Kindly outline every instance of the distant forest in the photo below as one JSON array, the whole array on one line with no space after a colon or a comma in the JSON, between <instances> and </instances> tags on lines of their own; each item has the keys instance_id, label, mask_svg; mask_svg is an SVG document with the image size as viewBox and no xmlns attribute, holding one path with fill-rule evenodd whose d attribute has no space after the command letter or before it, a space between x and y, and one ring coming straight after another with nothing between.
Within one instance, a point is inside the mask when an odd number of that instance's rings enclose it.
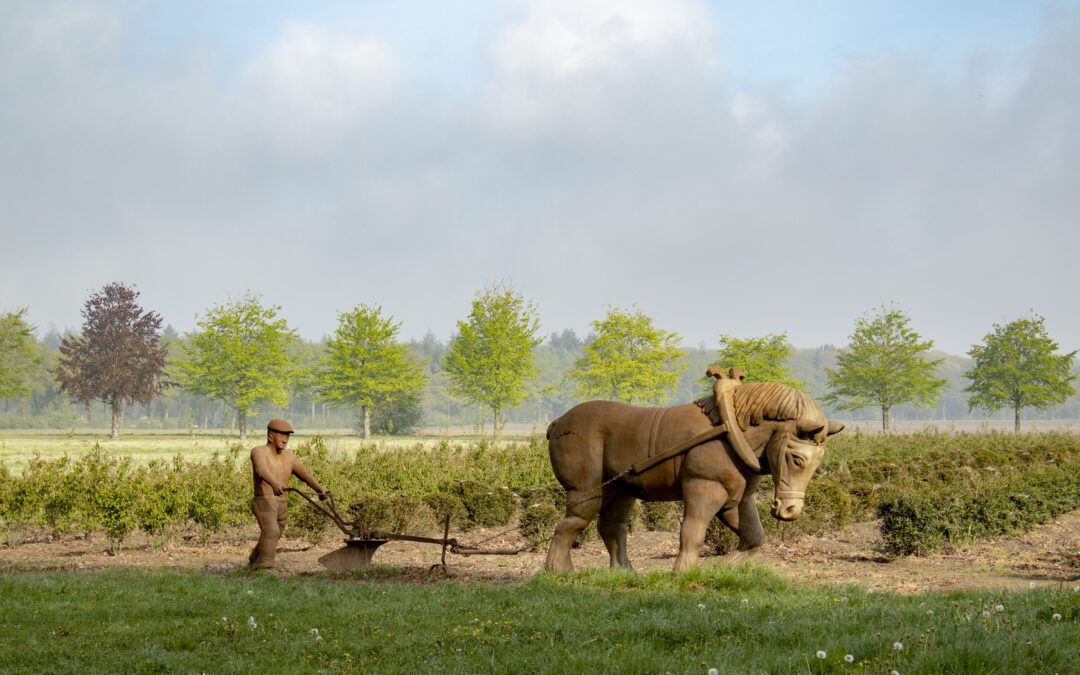
<instances>
[{"instance_id":1,"label":"distant forest","mask_svg":"<svg viewBox=\"0 0 1080 675\"><path fill-rule=\"evenodd\" d=\"M419 429L430 431L491 428L490 411L460 402L449 394L448 378L441 368L449 343L431 334L406 343L412 355L423 364L429 378L421 399L403 420L376 416L374 433L409 433ZM38 341L44 358L28 396L0 402L0 428L45 428L64 429L109 427L110 413L100 402L87 408L71 402L52 376L62 335L52 329ZM539 375L530 385L531 396L520 406L507 412L506 421L518 429L534 429L541 433L549 422L580 401L574 383L566 376L592 336L580 337L570 330L549 334L535 351ZM202 429L235 429L235 412L219 402L191 394L172 386L146 406L136 405L124 409L123 426L134 429L173 429L193 432ZM969 414L964 373L972 368L971 359L932 351L931 358L945 357L937 373L948 382L935 408L929 409L902 405L894 407L892 419L934 423L965 420L1012 420L1012 410L1005 409L988 418L979 409ZM357 410L337 409L316 400L299 379L290 386L290 402L285 408L267 407L252 413L252 429L256 431L259 421L275 415L287 417L302 430L357 428ZM805 389L821 402L826 392L826 369L836 367L837 347L827 345L816 348L795 348L788 364L791 373L805 384ZM677 389L670 392L669 404L689 402L709 391L704 375L707 367L718 359L718 347L683 347L685 367ZM1072 396L1059 408L1047 411L1024 410L1024 420L1080 420L1080 397ZM880 410L872 406L852 412L832 410L822 404L828 414L839 419L872 422L880 419ZM324 345L297 339L293 346L301 362L314 362ZM179 353L183 337L167 326L163 339L173 356Z\"/></svg>"}]
</instances>

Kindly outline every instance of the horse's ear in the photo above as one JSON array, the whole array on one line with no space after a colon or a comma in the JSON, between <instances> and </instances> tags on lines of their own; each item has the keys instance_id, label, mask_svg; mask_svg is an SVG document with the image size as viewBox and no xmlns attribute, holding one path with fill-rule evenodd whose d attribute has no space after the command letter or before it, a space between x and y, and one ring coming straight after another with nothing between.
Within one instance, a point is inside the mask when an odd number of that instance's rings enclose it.
<instances>
[{"instance_id":1,"label":"horse's ear","mask_svg":"<svg viewBox=\"0 0 1080 675\"><path fill-rule=\"evenodd\" d=\"M845 427L843 423L833 420L828 420L828 435L830 436L838 433L842 431Z\"/></svg>"},{"instance_id":2,"label":"horse's ear","mask_svg":"<svg viewBox=\"0 0 1080 675\"><path fill-rule=\"evenodd\" d=\"M801 437L816 437L826 426L812 419L802 418L796 422L796 427Z\"/></svg>"}]
</instances>

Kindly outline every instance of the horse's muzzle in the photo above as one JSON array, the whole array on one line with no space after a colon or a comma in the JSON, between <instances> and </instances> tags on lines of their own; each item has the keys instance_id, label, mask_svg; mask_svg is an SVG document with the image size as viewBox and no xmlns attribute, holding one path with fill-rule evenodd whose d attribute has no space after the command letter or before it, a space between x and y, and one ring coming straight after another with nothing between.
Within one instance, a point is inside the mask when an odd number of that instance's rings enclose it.
<instances>
[{"instance_id":1,"label":"horse's muzzle","mask_svg":"<svg viewBox=\"0 0 1080 675\"><path fill-rule=\"evenodd\" d=\"M791 521L797 519L801 514L803 503L803 499L789 499L785 500L777 499L773 499L771 512L774 518L783 521Z\"/></svg>"}]
</instances>

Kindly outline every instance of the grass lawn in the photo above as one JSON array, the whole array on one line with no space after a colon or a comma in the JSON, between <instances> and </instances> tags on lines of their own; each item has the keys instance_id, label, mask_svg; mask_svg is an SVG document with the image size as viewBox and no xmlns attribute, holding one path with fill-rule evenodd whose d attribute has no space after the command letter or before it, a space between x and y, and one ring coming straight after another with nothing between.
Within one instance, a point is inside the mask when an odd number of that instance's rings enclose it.
<instances>
[{"instance_id":1,"label":"grass lawn","mask_svg":"<svg viewBox=\"0 0 1080 675\"><path fill-rule=\"evenodd\" d=\"M907 596L875 594L855 588L798 587L762 568L715 566L684 575L594 572L558 577L540 575L520 585L484 585L453 581L403 585L392 568L374 568L365 579L323 576L283 578L260 575L124 570L71 573L15 573L0 578L0 672L297 672L334 671L394 673L559 672L734 672L1067 673L1080 669L1080 594L1073 587L1022 592Z\"/></svg>"},{"instance_id":2,"label":"grass lawn","mask_svg":"<svg viewBox=\"0 0 1080 675\"><path fill-rule=\"evenodd\" d=\"M260 430L251 431L242 443L236 434L201 432L195 434L154 432L127 432L114 440L109 438L107 430L96 433L72 433L56 431L0 431L0 462L13 473L21 473L30 459L36 455L44 459L56 459L66 454L75 459L98 444L110 455L132 457L137 463L157 459L169 459L178 454L192 461L205 460L215 453L224 454L237 445L245 458L250 448L265 441L264 433ZM413 446L418 444L435 445L444 439L436 437L379 437L366 441L355 435L347 435L336 429L336 433L323 435L324 444L332 453L346 453L365 445L393 448ZM310 440L312 435L297 432L292 439L289 447L296 448ZM447 439L451 444L473 444L479 438L455 436ZM500 443L527 440L527 436L507 436L500 439Z\"/></svg>"}]
</instances>

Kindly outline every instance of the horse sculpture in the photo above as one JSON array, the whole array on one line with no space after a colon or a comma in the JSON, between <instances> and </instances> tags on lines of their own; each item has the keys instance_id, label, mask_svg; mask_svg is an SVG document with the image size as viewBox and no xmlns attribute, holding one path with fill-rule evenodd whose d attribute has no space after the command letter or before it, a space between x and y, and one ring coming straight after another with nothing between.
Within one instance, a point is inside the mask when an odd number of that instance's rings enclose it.
<instances>
[{"instance_id":1,"label":"horse sculpture","mask_svg":"<svg viewBox=\"0 0 1080 675\"><path fill-rule=\"evenodd\" d=\"M707 373L716 379L713 396L670 408L647 408L606 401L590 401L576 406L554 421L546 431L553 472L566 491L566 514L556 525L544 568L561 573L573 569L569 551L576 536L599 514L598 531L609 552L611 568L631 568L625 545L634 501L684 501L679 551L674 568L677 572L696 566L709 521L716 515L739 536L739 550L747 551L763 545L764 533L753 497L762 476L771 472L775 487L771 513L778 520L794 520L801 514L806 486L823 458L825 438L842 430L844 425L827 420L819 405L803 392L779 383L742 383L743 375L735 368L727 373L712 367Z\"/></svg>"}]
</instances>

